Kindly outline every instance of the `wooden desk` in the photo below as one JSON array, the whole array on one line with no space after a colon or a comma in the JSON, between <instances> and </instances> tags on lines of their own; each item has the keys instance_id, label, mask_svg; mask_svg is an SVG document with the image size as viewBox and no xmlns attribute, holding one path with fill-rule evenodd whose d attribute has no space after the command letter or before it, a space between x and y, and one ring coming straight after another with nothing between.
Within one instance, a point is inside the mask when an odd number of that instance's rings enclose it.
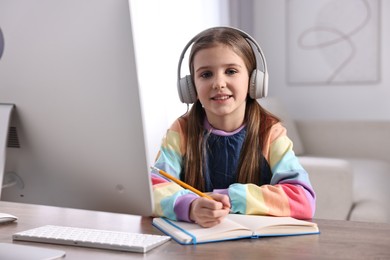
<instances>
[{"instance_id":1,"label":"wooden desk","mask_svg":"<svg viewBox=\"0 0 390 260\"><path fill-rule=\"evenodd\" d=\"M66 252L66 259L127 259L131 258L138 259L214 259L290 259L390 259L390 224L384 224L328 220L315 220L319 224L321 235L316 235L252 239L206 244L194 246L183 246L171 241L145 254L121 252L116 251L36 243L18 242L14 243L31 245L62 250ZM159 234L163 234L151 225L151 218L145 217L61 208L4 202L0 201L0 212L5 212L18 216L19 220L15 223L0 225L0 242L12 242L12 234L17 232L44 225L50 224L102 229Z\"/></svg>"}]
</instances>

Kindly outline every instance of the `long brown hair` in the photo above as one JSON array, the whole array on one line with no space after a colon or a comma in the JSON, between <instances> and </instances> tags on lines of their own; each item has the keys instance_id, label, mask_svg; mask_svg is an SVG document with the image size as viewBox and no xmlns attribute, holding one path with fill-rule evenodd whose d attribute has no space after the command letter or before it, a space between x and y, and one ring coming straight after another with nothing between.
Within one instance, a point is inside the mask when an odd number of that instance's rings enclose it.
<instances>
[{"instance_id":1,"label":"long brown hair","mask_svg":"<svg viewBox=\"0 0 390 260\"><path fill-rule=\"evenodd\" d=\"M259 103L248 96L246 103L245 120L247 131L245 140L243 144L237 170L237 182L242 183L253 183L257 184L260 183L262 147L272 125L280 120L261 107ZM203 124L205 116L205 112L199 100L196 101L188 113L187 144L186 152L184 156L184 178L185 182L198 189L204 191L205 185L203 175L203 166L205 153L204 130ZM193 76L193 60L196 53L200 50L212 47L218 44L223 44L229 47L238 55L243 59L249 73L253 71L256 67L256 60L253 51L249 44L240 33L233 29L227 28L216 28L211 30L207 30L196 39L192 47L189 62L191 75Z\"/></svg>"}]
</instances>

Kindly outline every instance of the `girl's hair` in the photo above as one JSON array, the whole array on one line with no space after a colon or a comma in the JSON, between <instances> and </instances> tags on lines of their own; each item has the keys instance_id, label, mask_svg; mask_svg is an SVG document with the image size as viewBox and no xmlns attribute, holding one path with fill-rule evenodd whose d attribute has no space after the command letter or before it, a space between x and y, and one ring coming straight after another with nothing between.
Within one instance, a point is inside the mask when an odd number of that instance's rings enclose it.
<instances>
[{"instance_id":1,"label":"girl's hair","mask_svg":"<svg viewBox=\"0 0 390 260\"><path fill-rule=\"evenodd\" d=\"M262 149L267 136L272 125L280 121L279 119L261 107L259 103L247 95L246 108L244 122L246 123L247 133L241 151L237 172L237 182L242 183L250 183L259 184L260 180ZM203 191L205 186L203 174L203 161L205 157L205 150L204 129L203 125L205 117L205 113L199 100L197 100L188 113L187 146L184 158L184 180L192 186ZM251 73L256 67L256 60L251 47L244 37L234 29L226 28L216 28L211 30L207 30L196 39L192 47L189 59L190 72L193 78L194 73L193 60L196 53L200 50L212 47L221 44L228 46L238 55L242 58L247 68L249 77Z\"/></svg>"}]
</instances>

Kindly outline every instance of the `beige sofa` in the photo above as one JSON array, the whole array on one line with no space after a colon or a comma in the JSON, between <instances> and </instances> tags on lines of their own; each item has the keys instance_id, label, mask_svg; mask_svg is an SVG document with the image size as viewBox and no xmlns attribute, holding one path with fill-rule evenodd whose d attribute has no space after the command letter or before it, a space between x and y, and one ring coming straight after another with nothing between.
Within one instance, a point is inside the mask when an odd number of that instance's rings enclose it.
<instances>
[{"instance_id":1,"label":"beige sofa","mask_svg":"<svg viewBox=\"0 0 390 260\"><path fill-rule=\"evenodd\" d=\"M390 178L390 121L381 122L375 121L325 121L303 120L292 120L281 103L276 98L268 98L259 101L263 106L281 118L288 131L289 137L294 141L294 150L303 166L309 173L311 181L317 195L317 207L315 218L336 219L359 221L382 222L390 223Z\"/></svg>"}]
</instances>

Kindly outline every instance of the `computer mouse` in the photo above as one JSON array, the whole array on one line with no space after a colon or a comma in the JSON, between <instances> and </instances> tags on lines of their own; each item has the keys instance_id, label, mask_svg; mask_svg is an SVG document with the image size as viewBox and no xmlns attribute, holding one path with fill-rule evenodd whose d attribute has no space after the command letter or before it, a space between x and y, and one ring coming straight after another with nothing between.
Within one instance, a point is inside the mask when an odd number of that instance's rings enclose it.
<instances>
[{"instance_id":1,"label":"computer mouse","mask_svg":"<svg viewBox=\"0 0 390 260\"><path fill-rule=\"evenodd\" d=\"M0 224L10 222L16 221L18 218L16 216L6 213L0 213Z\"/></svg>"}]
</instances>

